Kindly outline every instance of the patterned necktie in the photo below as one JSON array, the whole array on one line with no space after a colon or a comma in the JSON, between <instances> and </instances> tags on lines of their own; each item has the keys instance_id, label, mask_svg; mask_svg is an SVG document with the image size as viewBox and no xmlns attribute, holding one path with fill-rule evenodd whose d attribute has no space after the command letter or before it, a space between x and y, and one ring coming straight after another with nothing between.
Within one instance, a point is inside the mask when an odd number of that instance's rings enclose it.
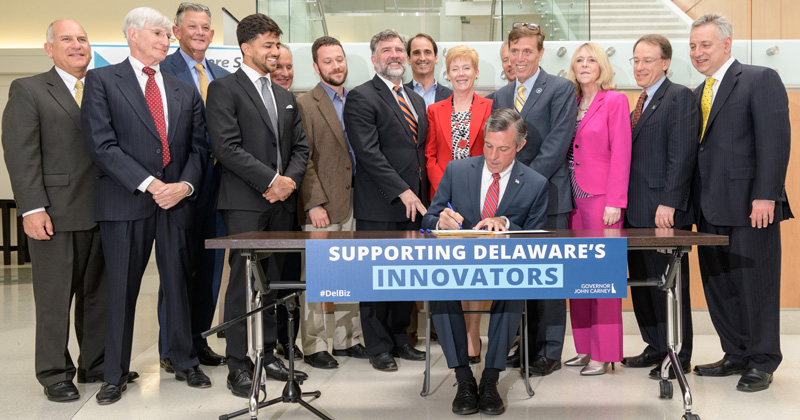
<instances>
[{"instance_id":1,"label":"patterned necktie","mask_svg":"<svg viewBox=\"0 0 800 420\"><path fill-rule=\"evenodd\" d=\"M704 89L702 94L701 101L701 106L703 121L700 142L702 142L711 108L712 104L713 97L713 93L712 88L715 82L714 78L709 77L706 81Z\"/></svg>"},{"instance_id":2,"label":"patterned necktie","mask_svg":"<svg viewBox=\"0 0 800 420\"><path fill-rule=\"evenodd\" d=\"M515 104L514 104L516 112L520 113L524 106L526 100L525 95L525 93L524 93L526 89L524 85L520 85L517 91L517 94L515 98Z\"/></svg>"},{"instance_id":3,"label":"patterned necktie","mask_svg":"<svg viewBox=\"0 0 800 420\"><path fill-rule=\"evenodd\" d=\"M499 173L493 173L492 175L493 179L492 183L488 189L486 195L482 212L482 216L481 220L494 217L497 210L499 199L499 182L501 177Z\"/></svg>"},{"instance_id":4,"label":"patterned necktie","mask_svg":"<svg viewBox=\"0 0 800 420\"><path fill-rule=\"evenodd\" d=\"M144 67L143 71L148 77L145 87L145 98L149 109L152 116L162 144L162 167L166 167L170 163L171 159L168 141L162 99L160 91L154 77L156 71L149 67Z\"/></svg>"},{"instance_id":5,"label":"patterned necktie","mask_svg":"<svg viewBox=\"0 0 800 420\"><path fill-rule=\"evenodd\" d=\"M265 76L260 78L262 84L261 91L264 104L267 110L276 140L276 146L277 158L276 160L278 173L282 173L282 162L280 150L280 137L278 133L277 117L277 113L274 102L272 98L272 91L271 91L268 78Z\"/></svg>"},{"instance_id":6,"label":"patterned necktie","mask_svg":"<svg viewBox=\"0 0 800 420\"><path fill-rule=\"evenodd\" d=\"M75 99L80 109L82 102L83 91L84 89L83 83L81 80L77 80L75 86Z\"/></svg>"},{"instance_id":7,"label":"patterned necktie","mask_svg":"<svg viewBox=\"0 0 800 420\"><path fill-rule=\"evenodd\" d=\"M199 79L199 84L200 92L204 105L206 101L208 85L209 84L205 70L202 64L198 63L193 67L198 71Z\"/></svg>"},{"instance_id":8,"label":"patterned necktie","mask_svg":"<svg viewBox=\"0 0 800 420\"><path fill-rule=\"evenodd\" d=\"M408 123L410 128L413 135L414 142L417 143L418 134L417 133L418 125L413 113L411 110L402 93L402 89L400 86L396 86L392 89L396 94L401 110L405 118Z\"/></svg>"},{"instance_id":9,"label":"patterned necktie","mask_svg":"<svg viewBox=\"0 0 800 420\"><path fill-rule=\"evenodd\" d=\"M635 128L642 114L643 110L644 104L647 98L647 94L646 91L643 91L640 96L636 104L634 112L631 121L631 126L632 132Z\"/></svg>"}]
</instances>

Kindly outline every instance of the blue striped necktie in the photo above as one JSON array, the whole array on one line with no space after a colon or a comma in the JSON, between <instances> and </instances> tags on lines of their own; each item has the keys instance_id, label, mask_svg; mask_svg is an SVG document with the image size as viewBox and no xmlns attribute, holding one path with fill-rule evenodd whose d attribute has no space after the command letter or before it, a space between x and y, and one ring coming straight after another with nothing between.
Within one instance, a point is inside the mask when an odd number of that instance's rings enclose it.
<instances>
[{"instance_id":1,"label":"blue striped necktie","mask_svg":"<svg viewBox=\"0 0 800 420\"><path fill-rule=\"evenodd\" d=\"M417 143L417 139L418 135L417 133L418 125L413 113L409 105L406 101L402 93L402 86L395 86L393 89L397 96L398 102L405 118L408 123L410 128L413 135L414 142Z\"/></svg>"}]
</instances>

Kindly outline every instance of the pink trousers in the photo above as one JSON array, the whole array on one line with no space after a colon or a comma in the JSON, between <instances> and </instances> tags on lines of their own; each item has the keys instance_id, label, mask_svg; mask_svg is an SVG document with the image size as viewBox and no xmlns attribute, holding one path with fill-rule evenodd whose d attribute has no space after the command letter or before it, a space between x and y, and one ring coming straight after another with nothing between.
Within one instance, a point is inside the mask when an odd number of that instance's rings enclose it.
<instances>
[{"instance_id":1,"label":"pink trousers","mask_svg":"<svg viewBox=\"0 0 800 420\"><path fill-rule=\"evenodd\" d=\"M618 362L622 360L623 356L622 348L623 344L621 304L623 300L618 299L570 299L570 316L576 350L580 354L590 354L592 360L603 362ZM570 213L569 222L569 229L586 229L621 228L624 217L624 208L618 222L610 226L606 226L602 223L605 206L605 195L597 195L586 198L576 198L576 209Z\"/></svg>"}]
</instances>

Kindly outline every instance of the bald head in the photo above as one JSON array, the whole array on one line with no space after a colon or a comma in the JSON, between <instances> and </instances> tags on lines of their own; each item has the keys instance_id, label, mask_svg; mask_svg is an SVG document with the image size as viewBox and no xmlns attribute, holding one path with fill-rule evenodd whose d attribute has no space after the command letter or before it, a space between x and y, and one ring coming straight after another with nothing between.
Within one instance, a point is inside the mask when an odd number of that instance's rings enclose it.
<instances>
[{"instance_id":1,"label":"bald head","mask_svg":"<svg viewBox=\"0 0 800 420\"><path fill-rule=\"evenodd\" d=\"M86 32L80 24L73 20L64 19L53 22L48 28L46 34L47 42L43 45L48 56L54 60L54 65L62 70L79 79L83 78L86 73L88 65L91 60L91 49Z\"/></svg>"}]
</instances>

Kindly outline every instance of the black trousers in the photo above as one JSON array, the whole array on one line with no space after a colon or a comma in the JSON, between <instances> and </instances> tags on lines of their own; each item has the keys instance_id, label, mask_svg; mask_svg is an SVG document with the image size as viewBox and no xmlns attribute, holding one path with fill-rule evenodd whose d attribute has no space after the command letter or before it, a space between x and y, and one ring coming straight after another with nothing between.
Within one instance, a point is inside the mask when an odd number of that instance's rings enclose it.
<instances>
[{"instance_id":1,"label":"black trousers","mask_svg":"<svg viewBox=\"0 0 800 420\"><path fill-rule=\"evenodd\" d=\"M712 322L719 336L725 358L735 363L742 363L747 368L753 368L770 373L775 371L782 360L780 345L780 288L781 266L781 240L779 223L774 223L760 230L749 226L715 226L702 216L698 227L700 232L725 235L729 236L729 246L698 246L699 264L706 298Z\"/></svg>"},{"instance_id":2,"label":"black trousers","mask_svg":"<svg viewBox=\"0 0 800 420\"><path fill-rule=\"evenodd\" d=\"M79 347L78 370L90 375L102 375L104 367L104 358L106 323L108 315L108 303L106 274L99 229L95 228L87 231L55 232L48 241L28 240L32 263L33 288L36 318L35 335L35 368L37 380L45 387L64 381L72 380L76 370L68 348L70 325L70 306L75 299L74 326Z\"/></svg>"},{"instance_id":3,"label":"black trousers","mask_svg":"<svg viewBox=\"0 0 800 420\"><path fill-rule=\"evenodd\" d=\"M416 302L359 302L360 314L362 325L362 331L367 352L371 355L377 355L384 352L389 352L396 347L409 344L407 329L409 325L411 312ZM392 231L419 230L422 218L418 215L415 222L385 222L361 220L356 220L356 231Z\"/></svg>"}]
</instances>

